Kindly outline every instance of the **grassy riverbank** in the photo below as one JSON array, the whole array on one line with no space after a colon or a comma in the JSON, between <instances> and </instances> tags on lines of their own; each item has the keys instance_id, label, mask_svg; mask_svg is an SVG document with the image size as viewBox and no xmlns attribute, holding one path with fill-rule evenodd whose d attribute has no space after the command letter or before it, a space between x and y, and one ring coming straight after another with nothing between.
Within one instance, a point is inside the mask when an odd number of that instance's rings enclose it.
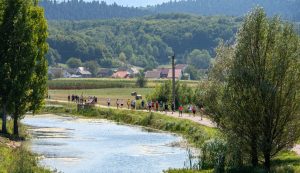
<instances>
[{"instance_id":1,"label":"grassy riverbank","mask_svg":"<svg viewBox=\"0 0 300 173\"><path fill-rule=\"evenodd\" d=\"M196 147L201 147L203 142L214 137L220 137L220 133L216 129L203 126L197 123L193 122L189 120L179 119L173 117L165 116L161 114L157 113L152 113L123 109L115 110L117 109L99 108L88 109L77 112L76 106L73 104L65 104L52 102L52 104L65 105L61 107L59 106L49 106L44 108L43 112L45 113L66 114L77 115L86 117L107 119L122 123L130 124L134 125L138 125L151 128L170 132L179 134L185 137L191 143Z\"/></svg>"},{"instance_id":2,"label":"grassy riverbank","mask_svg":"<svg viewBox=\"0 0 300 173\"><path fill-rule=\"evenodd\" d=\"M68 114L77 116L81 116L93 118L101 118L111 120L122 123L137 125L143 126L179 134L183 136L192 144L196 147L200 148L205 141L214 138L222 138L222 134L216 129L203 126L197 123L187 120L178 119L173 117L165 116L161 114L136 111L127 110L123 109L119 110L104 108L95 108L78 112L77 112L75 104L65 104L52 102L51 105L63 105L61 106L49 106L44 108L43 113ZM271 170L275 173L295 173L300 172L300 157L293 152L289 151L281 152L277 157L272 160L272 166ZM264 173L264 170L259 168L255 169L247 167L236 170L227 168L226 172L235 173L241 172L250 173ZM208 173L213 172L213 168L199 171L180 169L182 170L169 170L165 172L169 173Z\"/></svg>"},{"instance_id":3,"label":"grassy riverbank","mask_svg":"<svg viewBox=\"0 0 300 173\"><path fill-rule=\"evenodd\" d=\"M2 136L0 134L0 172L3 173L50 173L51 171L42 167L38 165L38 159L37 155L34 154L27 150L27 148L22 145L22 141L15 141L9 140L15 138L14 136L8 135ZM8 130L9 134L11 134L13 129L13 123L10 121L8 121ZM26 132L24 126L21 126L20 130L20 134L24 137ZM2 126L2 122L0 120L0 127Z\"/></svg>"}]
</instances>

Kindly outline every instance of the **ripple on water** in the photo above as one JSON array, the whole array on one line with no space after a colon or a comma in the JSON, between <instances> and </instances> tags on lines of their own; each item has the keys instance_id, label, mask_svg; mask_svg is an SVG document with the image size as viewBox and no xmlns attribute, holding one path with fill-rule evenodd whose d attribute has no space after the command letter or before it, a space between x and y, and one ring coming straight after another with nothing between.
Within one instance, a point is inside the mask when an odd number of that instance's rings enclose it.
<instances>
[{"instance_id":1,"label":"ripple on water","mask_svg":"<svg viewBox=\"0 0 300 173\"><path fill-rule=\"evenodd\" d=\"M104 120L94 119L84 119L69 117L61 117L53 115L42 115L44 116L26 117L22 122L32 127L28 130L32 136L31 145L31 149L35 152L42 155L41 164L48 166L59 171L74 173L80 172L93 173L119 172L126 173L140 171L138 172L157 173L170 167L175 168L182 168L186 159L186 151L181 144L182 138L169 134L156 131L148 131L142 128L133 126L121 125Z\"/></svg>"}]
</instances>

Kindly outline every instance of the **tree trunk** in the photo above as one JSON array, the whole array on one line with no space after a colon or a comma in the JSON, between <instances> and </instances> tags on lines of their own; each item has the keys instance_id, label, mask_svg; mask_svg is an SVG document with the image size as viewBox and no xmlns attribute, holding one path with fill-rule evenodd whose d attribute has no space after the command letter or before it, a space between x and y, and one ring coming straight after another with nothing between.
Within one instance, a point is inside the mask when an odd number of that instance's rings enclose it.
<instances>
[{"instance_id":1,"label":"tree trunk","mask_svg":"<svg viewBox=\"0 0 300 173\"><path fill-rule=\"evenodd\" d=\"M258 157L257 146L257 142L256 137L253 137L251 141L251 159L252 165L253 167L257 167L258 165Z\"/></svg>"},{"instance_id":2,"label":"tree trunk","mask_svg":"<svg viewBox=\"0 0 300 173\"><path fill-rule=\"evenodd\" d=\"M264 155L265 163L264 161L264 166L268 173L269 171L270 173L270 153L265 153Z\"/></svg>"},{"instance_id":3,"label":"tree trunk","mask_svg":"<svg viewBox=\"0 0 300 173\"><path fill-rule=\"evenodd\" d=\"M17 136L19 136L19 132L18 123L18 116L16 115L14 115L14 133L13 134Z\"/></svg>"},{"instance_id":4,"label":"tree trunk","mask_svg":"<svg viewBox=\"0 0 300 173\"><path fill-rule=\"evenodd\" d=\"M7 120L6 107L4 104L3 107L2 112L3 110L2 115L2 133L7 134L6 122Z\"/></svg>"}]
</instances>

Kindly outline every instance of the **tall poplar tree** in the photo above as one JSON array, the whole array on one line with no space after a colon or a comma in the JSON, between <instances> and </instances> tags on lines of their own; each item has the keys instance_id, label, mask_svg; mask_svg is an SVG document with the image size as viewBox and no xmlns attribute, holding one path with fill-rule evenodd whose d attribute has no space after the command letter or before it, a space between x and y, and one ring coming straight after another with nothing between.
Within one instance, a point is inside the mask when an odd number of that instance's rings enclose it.
<instances>
[{"instance_id":1,"label":"tall poplar tree","mask_svg":"<svg viewBox=\"0 0 300 173\"><path fill-rule=\"evenodd\" d=\"M26 112L30 111L34 112L40 108L46 95L47 67L47 62L45 58L45 54L48 48L46 41L47 35L47 26L43 10L37 6L37 1L27 0L28 1L20 0L13 0L15 1L6 0L7 6L4 15L4 21L10 24L2 28L3 30L2 34L7 36L7 42L3 40L5 44L1 49L4 53L4 59L9 71L4 73L7 77L7 83L2 84L6 94L4 100L6 113L7 112L12 115L14 122L14 134L18 136L18 121ZM8 16L12 18L12 23L6 21L5 14L9 14ZM10 31L5 30L10 27Z\"/></svg>"},{"instance_id":2,"label":"tall poplar tree","mask_svg":"<svg viewBox=\"0 0 300 173\"><path fill-rule=\"evenodd\" d=\"M10 102L13 105L11 114L12 113L14 121L14 134L18 136L18 121L26 112L31 111L35 112L40 108L44 100L46 94L47 70L47 63L45 58L45 54L48 48L46 41L47 35L47 26L43 11L40 7L37 6L37 3L33 4L32 2L23 2L21 12L23 14L20 19L19 23L16 23L16 35L19 39L19 42L15 46L15 50L20 50L15 52L15 58L14 73L12 73L13 85L13 89L14 91L10 97Z\"/></svg>"}]
</instances>

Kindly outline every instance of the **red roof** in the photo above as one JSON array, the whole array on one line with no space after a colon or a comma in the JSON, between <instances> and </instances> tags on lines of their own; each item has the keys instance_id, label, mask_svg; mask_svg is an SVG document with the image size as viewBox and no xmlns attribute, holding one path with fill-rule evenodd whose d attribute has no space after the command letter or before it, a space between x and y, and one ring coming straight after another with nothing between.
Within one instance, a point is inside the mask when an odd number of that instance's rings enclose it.
<instances>
[{"instance_id":1,"label":"red roof","mask_svg":"<svg viewBox=\"0 0 300 173\"><path fill-rule=\"evenodd\" d=\"M119 72L115 72L112 76L114 78L127 78L129 75L127 71L117 71Z\"/></svg>"}]
</instances>

